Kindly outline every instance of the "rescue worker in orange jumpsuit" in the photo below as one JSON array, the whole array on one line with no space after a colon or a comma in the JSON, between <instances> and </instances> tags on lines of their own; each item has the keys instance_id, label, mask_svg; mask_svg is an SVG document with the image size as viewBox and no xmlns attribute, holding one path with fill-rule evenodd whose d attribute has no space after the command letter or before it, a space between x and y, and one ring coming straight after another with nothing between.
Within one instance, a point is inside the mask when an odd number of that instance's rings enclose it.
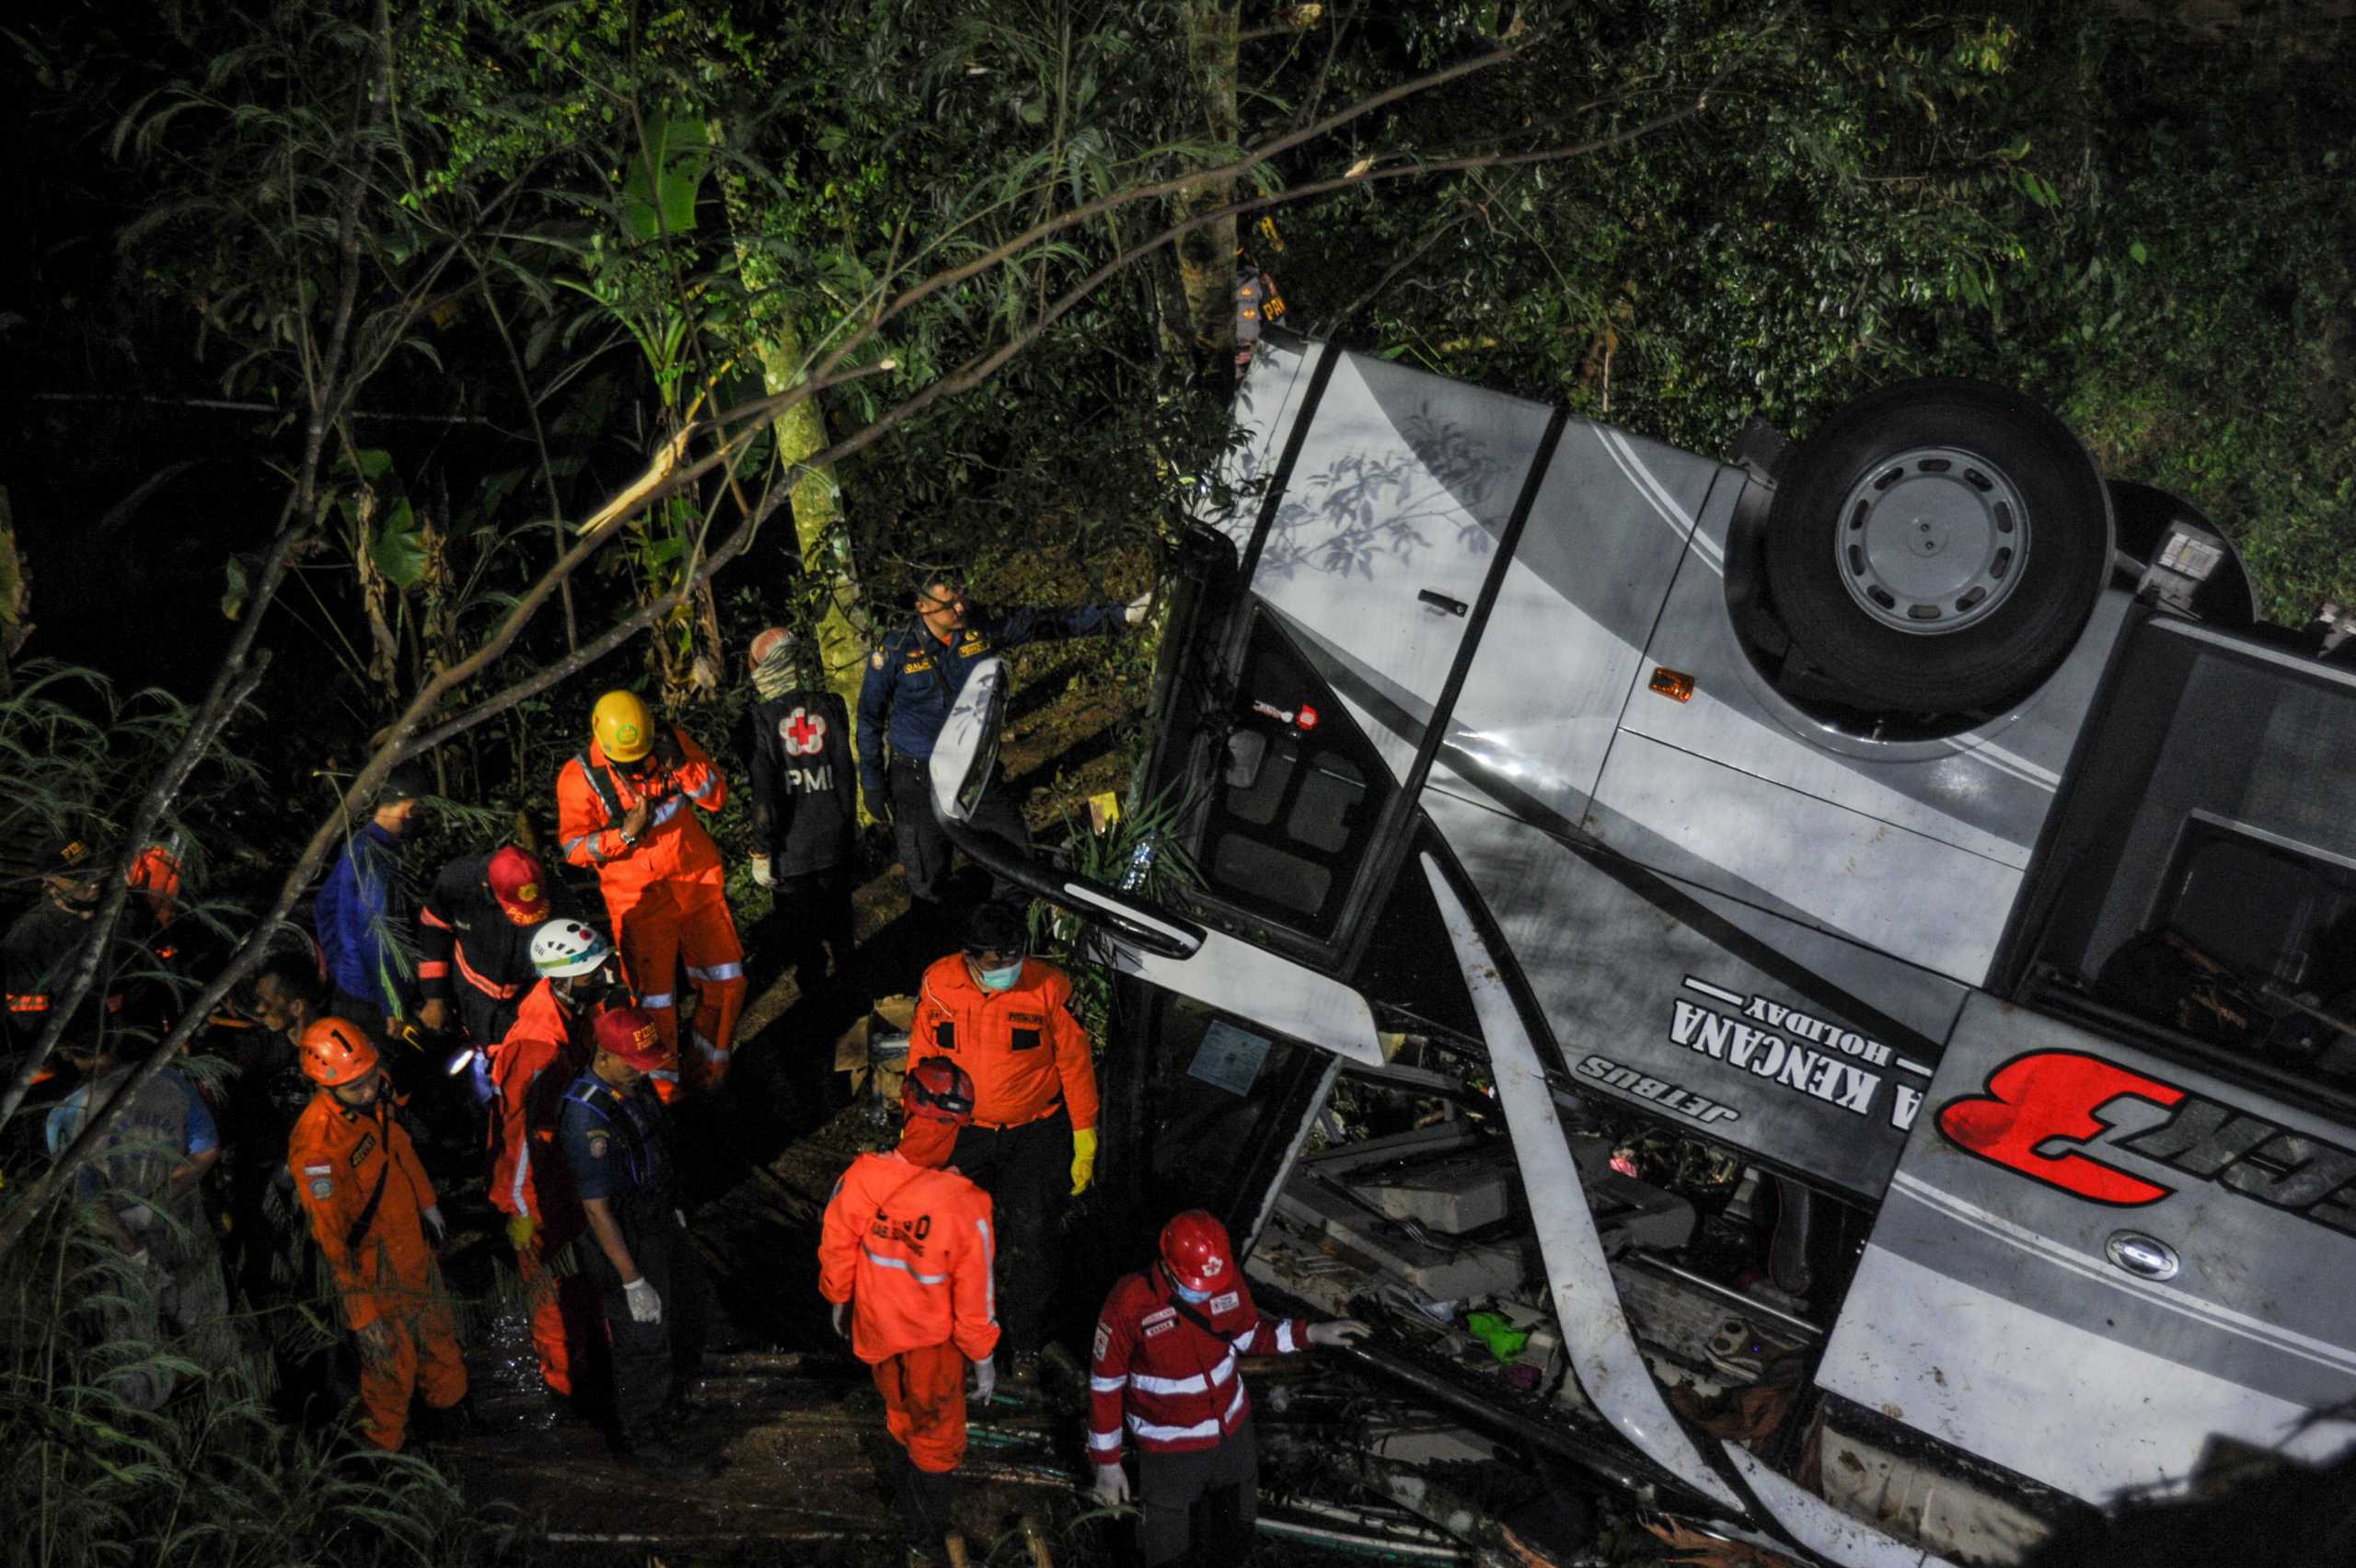
<instances>
[{"instance_id":1,"label":"rescue worker in orange jumpsuit","mask_svg":"<svg viewBox=\"0 0 2356 1568\"><path fill-rule=\"evenodd\" d=\"M1139 1448L1138 1561L1150 1566L1180 1562L1193 1545L1197 1562L1233 1562L1249 1555L1256 1512L1256 1445L1238 1357L1355 1343L1371 1332L1354 1319L1317 1323L1266 1317L1254 1303L1222 1223L1204 1210L1189 1210L1173 1217L1161 1232L1158 1264L1115 1283L1101 1313L1093 1342L1090 1450L1100 1500L1115 1506L1131 1495L1121 1458L1125 1426Z\"/></svg>"},{"instance_id":2,"label":"rescue worker in orange jumpsuit","mask_svg":"<svg viewBox=\"0 0 2356 1568\"><path fill-rule=\"evenodd\" d=\"M833 1306L833 1322L871 1372L885 1402L888 1431L905 1452L898 1489L912 1562L931 1562L952 1528L956 1472L966 1449L964 1368L976 1365L976 1398L987 1406L996 1389L994 1353L1000 1333L994 1316L992 1202L974 1182L949 1167L952 1151L975 1114L974 1080L946 1057L929 1057L914 1065L903 1079L904 1127L896 1148L861 1155L837 1183L823 1217L819 1251L821 1293Z\"/></svg>"},{"instance_id":3,"label":"rescue worker in orange jumpsuit","mask_svg":"<svg viewBox=\"0 0 2356 1568\"><path fill-rule=\"evenodd\" d=\"M531 963L542 977L524 997L514 1026L489 1055L497 1106L490 1132L493 1165L489 1196L506 1217L505 1232L514 1250L542 1380L551 1399L569 1405L583 1390L575 1373L603 1332L601 1308L594 1284L584 1273L558 1275L550 1263L585 1228L585 1219L557 1136L566 1090L593 1060L595 1018L609 1006L628 1005L613 948L599 933L579 921L561 919L544 923L531 939Z\"/></svg>"},{"instance_id":4,"label":"rescue worker in orange jumpsuit","mask_svg":"<svg viewBox=\"0 0 2356 1568\"><path fill-rule=\"evenodd\" d=\"M412 1392L422 1392L431 1411L458 1407L468 1388L450 1308L434 1255L445 1232L434 1193L406 1131L393 1115L377 1050L361 1028L333 1016L311 1025L301 1043L301 1066L319 1090L296 1121L287 1152L295 1192L340 1296L343 1320L358 1340L364 1439L378 1448L396 1452L404 1446Z\"/></svg>"},{"instance_id":5,"label":"rescue worker in orange jumpsuit","mask_svg":"<svg viewBox=\"0 0 2356 1568\"><path fill-rule=\"evenodd\" d=\"M924 974L911 1028L912 1050L948 1056L975 1079L976 1107L972 1123L957 1138L953 1163L991 1195L1003 1241L999 1286L1011 1381L1032 1380L1058 1273L1057 1232L1068 1200L1091 1184L1097 1151L1099 1102L1090 1036L1071 1009L1071 981L1052 963L1025 956L1027 934L1022 915L1004 904L987 904L970 917L964 950L932 963Z\"/></svg>"},{"instance_id":6,"label":"rescue worker in orange jumpsuit","mask_svg":"<svg viewBox=\"0 0 2356 1568\"><path fill-rule=\"evenodd\" d=\"M600 698L593 712L593 744L563 765L557 782L560 840L569 861L596 870L626 977L656 1024L669 1060L652 1076L666 1101L678 1091L682 1061L674 992L680 963L700 997L688 1048L684 1055L685 1080L688 1087L717 1087L725 1077L736 1020L746 995L743 950L724 896L724 871L718 848L688 807L716 813L727 801L726 779L707 753L676 726L655 720L637 695L618 689Z\"/></svg>"}]
</instances>

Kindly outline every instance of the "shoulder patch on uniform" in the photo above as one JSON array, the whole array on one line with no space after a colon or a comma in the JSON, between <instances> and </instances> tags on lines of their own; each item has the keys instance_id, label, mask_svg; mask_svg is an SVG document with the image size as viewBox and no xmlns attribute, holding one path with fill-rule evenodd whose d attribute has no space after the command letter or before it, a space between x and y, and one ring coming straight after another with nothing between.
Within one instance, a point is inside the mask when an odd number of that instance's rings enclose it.
<instances>
[{"instance_id":1,"label":"shoulder patch on uniform","mask_svg":"<svg viewBox=\"0 0 2356 1568\"><path fill-rule=\"evenodd\" d=\"M1094 1333L1092 1358L1100 1363L1108 1355L1110 1336L1109 1324L1100 1320Z\"/></svg>"},{"instance_id":2,"label":"shoulder patch on uniform","mask_svg":"<svg viewBox=\"0 0 2356 1568\"><path fill-rule=\"evenodd\" d=\"M1240 1292L1230 1291L1212 1297L1207 1304L1211 1313L1217 1314L1234 1310L1240 1304Z\"/></svg>"},{"instance_id":3,"label":"shoulder patch on uniform","mask_svg":"<svg viewBox=\"0 0 2356 1568\"><path fill-rule=\"evenodd\" d=\"M873 668L881 669L884 666L886 660L885 653L882 648L877 648L871 656L871 663Z\"/></svg>"},{"instance_id":4,"label":"shoulder patch on uniform","mask_svg":"<svg viewBox=\"0 0 2356 1568\"><path fill-rule=\"evenodd\" d=\"M360 1141L354 1147L349 1159L349 1163L355 1170L369 1155L375 1151L377 1140L374 1133L364 1134Z\"/></svg>"},{"instance_id":5,"label":"shoulder patch on uniform","mask_svg":"<svg viewBox=\"0 0 2356 1568\"><path fill-rule=\"evenodd\" d=\"M316 1199L325 1199L331 1194L333 1188L332 1181L329 1177L320 1176L313 1178L309 1184L310 1195Z\"/></svg>"},{"instance_id":6,"label":"shoulder patch on uniform","mask_svg":"<svg viewBox=\"0 0 2356 1568\"><path fill-rule=\"evenodd\" d=\"M606 1156L609 1139L604 1135L592 1135L587 1141L587 1150L590 1158L602 1159Z\"/></svg>"},{"instance_id":7,"label":"shoulder patch on uniform","mask_svg":"<svg viewBox=\"0 0 2356 1568\"><path fill-rule=\"evenodd\" d=\"M314 1175L325 1175L331 1174L332 1167L328 1164L306 1164L303 1168L306 1174Z\"/></svg>"}]
</instances>

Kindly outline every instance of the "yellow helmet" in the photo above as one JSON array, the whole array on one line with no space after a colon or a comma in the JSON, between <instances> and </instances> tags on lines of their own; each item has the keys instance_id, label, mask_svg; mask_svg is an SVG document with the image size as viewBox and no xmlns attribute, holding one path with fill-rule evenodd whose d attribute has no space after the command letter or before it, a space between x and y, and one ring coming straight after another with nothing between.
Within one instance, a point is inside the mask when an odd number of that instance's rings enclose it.
<instances>
[{"instance_id":1,"label":"yellow helmet","mask_svg":"<svg viewBox=\"0 0 2356 1568\"><path fill-rule=\"evenodd\" d=\"M648 755L653 742L653 720L644 701L633 692L617 689L605 694L595 702L592 721L594 735L608 761L632 763Z\"/></svg>"}]
</instances>

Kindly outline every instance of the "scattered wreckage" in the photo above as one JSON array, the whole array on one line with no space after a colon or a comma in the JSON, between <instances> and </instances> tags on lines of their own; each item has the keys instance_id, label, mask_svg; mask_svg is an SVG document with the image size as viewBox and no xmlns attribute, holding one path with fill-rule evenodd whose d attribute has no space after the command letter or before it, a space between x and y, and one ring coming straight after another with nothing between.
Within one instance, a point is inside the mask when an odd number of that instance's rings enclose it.
<instances>
[{"instance_id":1,"label":"scattered wreckage","mask_svg":"<svg viewBox=\"0 0 2356 1568\"><path fill-rule=\"evenodd\" d=\"M1180 802L1174 843L1201 872L1181 908L1059 870L961 826L989 781L1010 685L996 663L971 676L932 761L936 809L977 859L1092 920L1122 986L1120 1039L1147 1203L1212 1207L1251 1241L1254 1280L1328 1310L1379 1314L1393 1332L1362 1360L1449 1418L1379 1439L1409 1458L1510 1451L1575 1467L1716 1536L1851 1567L2021 1562L2056 1524L2125 1495L2177 1490L2219 1442L2317 1459L2347 1446L2356 1380L2356 1006L2355 669L2319 637L2264 626L2231 542L2173 497L2105 478L2068 429L2026 398L1974 382L1909 382L1863 398L1796 448L1755 425L1727 464L1342 348L1270 333L1238 395L1238 436L1172 596L1145 796ZM1467 1327L1495 1354L1468 1369Z\"/></svg>"}]
</instances>

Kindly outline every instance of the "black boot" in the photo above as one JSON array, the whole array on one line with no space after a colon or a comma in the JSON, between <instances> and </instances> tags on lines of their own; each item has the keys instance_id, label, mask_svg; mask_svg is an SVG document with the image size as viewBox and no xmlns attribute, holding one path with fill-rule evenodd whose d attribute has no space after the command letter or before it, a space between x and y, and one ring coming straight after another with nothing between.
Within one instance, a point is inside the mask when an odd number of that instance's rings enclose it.
<instances>
[{"instance_id":1,"label":"black boot","mask_svg":"<svg viewBox=\"0 0 2356 1568\"><path fill-rule=\"evenodd\" d=\"M912 1561L941 1560L943 1540L953 1528L956 1484L956 1472L938 1473L922 1470L903 1454L898 1491L904 1528Z\"/></svg>"}]
</instances>

